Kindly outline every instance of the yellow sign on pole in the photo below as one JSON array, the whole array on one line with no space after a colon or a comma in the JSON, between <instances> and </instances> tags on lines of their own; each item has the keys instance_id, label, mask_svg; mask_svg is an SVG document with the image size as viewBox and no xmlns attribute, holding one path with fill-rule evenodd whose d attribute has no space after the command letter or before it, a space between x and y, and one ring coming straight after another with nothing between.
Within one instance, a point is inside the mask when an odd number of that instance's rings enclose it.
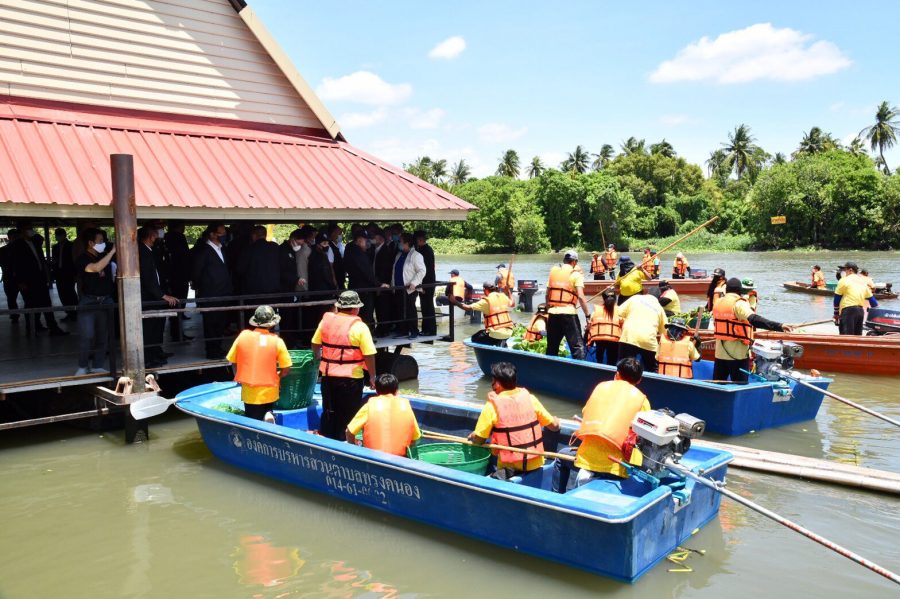
<instances>
[{"instance_id":1,"label":"yellow sign on pole","mask_svg":"<svg viewBox=\"0 0 900 599\"><path fill-rule=\"evenodd\" d=\"M781 225L786 224L786 216L781 215L783 216L775 216L771 217L771 224L774 225Z\"/></svg>"}]
</instances>

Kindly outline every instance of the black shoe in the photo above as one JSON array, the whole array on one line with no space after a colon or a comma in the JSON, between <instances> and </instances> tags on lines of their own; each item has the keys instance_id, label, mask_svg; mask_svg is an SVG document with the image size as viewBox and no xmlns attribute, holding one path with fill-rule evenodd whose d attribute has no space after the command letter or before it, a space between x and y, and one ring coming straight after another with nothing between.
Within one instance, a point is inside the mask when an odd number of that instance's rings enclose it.
<instances>
[{"instance_id":1,"label":"black shoe","mask_svg":"<svg viewBox=\"0 0 900 599\"><path fill-rule=\"evenodd\" d=\"M69 335L69 332L58 327L56 328L51 329L49 335L54 337L57 336L64 336Z\"/></svg>"},{"instance_id":2,"label":"black shoe","mask_svg":"<svg viewBox=\"0 0 900 599\"><path fill-rule=\"evenodd\" d=\"M412 340L418 338L419 334L420 333L414 332L413 332L409 334L407 338L410 340Z\"/></svg>"}]
</instances>

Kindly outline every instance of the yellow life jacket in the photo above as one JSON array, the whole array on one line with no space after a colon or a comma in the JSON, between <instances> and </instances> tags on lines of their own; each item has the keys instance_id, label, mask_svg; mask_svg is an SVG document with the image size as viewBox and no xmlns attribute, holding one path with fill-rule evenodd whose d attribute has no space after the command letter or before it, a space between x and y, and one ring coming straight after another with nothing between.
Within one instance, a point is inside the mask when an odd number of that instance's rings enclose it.
<instances>
[{"instance_id":1,"label":"yellow life jacket","mask_svg":"<svg viewBox=\"0 0 900 599\"><path fill-rule=\"evenodd\" d=\"M407 399L393 395L374 396L368 400L368 417L363 429L363 446L369 448L400 456L406 455L407 449L415 437L416 419Z\"/></svg>"},{"instance_id":2,"label":"yellow life jacket","mask_svg":"<svg viewBox=\"0 0 900 599\"><path fill-rule=\"evenodd\" d=\"M500 268L497 273L498 279L497 286L500 291L505 291L507 288L511 291L515 290L516 284L515 278L509 268Z\"/></svg>"},{"instance_id":3,"label":"yellow life jacket","mask_svg":"<svg viewBox=\"0 0 900 599\"><path fill-rule=\"evenodd\" d=\"M466 290L465 283L464 279L458 275L452 275L449 280L452 285L451 293L453 297L464 299Z\"/></svg>"},{"instance_id":4,"label":"yellow life jacket","mask_svg":"<svg viewBox=\"0 0 900 599\"><path fill-rule=\"evenodd\" d=\"M596 386L583 409L581 426L575 434L580 439L591 436L598 437L605 440L614 446L621 448L627 437L634 417L641 409L647 397L633 385L623 380L613 380L601 383Z\"/></svg>"}]
</instances>

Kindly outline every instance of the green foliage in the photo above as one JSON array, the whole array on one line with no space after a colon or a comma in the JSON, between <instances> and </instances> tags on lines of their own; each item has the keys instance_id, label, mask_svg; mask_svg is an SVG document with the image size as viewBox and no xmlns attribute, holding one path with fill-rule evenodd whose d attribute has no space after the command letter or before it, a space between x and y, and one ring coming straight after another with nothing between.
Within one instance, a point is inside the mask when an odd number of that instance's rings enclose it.
<instances>
[{"instance_id":1,"label":"green foliage","mask_svg":"<svg viewBox=\"0 0 900 599\"><path fill-rule=\"evenodd\" d=\"M445 255L456 255L485 253L489 248L483 243L473 239L461 238L454 238L444 239L431 237L427 241L436 254Z\"/></svg>"},{"instance_id":2,"label":"green foliage","mask_svg":"<svg viewBox=\"0 0 900 599\"><path fill-rule=\"evenodd\" d=\"M512 336L510 340L512 349L527 351L528 352L546 355L547 343L545 337L533 342L523 340L523 337L526 331L526 327L520 324L514 328ZM568 357L570 354L564 342L560 341L559 357Z\"/></svg>"},{"instance_id":3,"label":"green foliage","mask_svg":"<svg viewBox=\"0 0 900 599\"><path fill-rule=\"evenodd\" d=\"M633 152L616 157L605 169L619 178L622 186L630 192L639 205L651 207L664 205L667 196L693 195L699 192L704 182L703 171L699 166L689 163L685 159L667 155L664 150L653 153Z\"/></svg>"},{"instance_id":4,"label":"green foliage","mask_svg":"<svg viewBox=\"0 0 900 599\"><path fill-rule=\"evenodd\" d=\"M489 247L526 252L535 252L546 251L550 247L545 228L544 221L534 200L534 192L537 179L522 181L506 177L490 177L468 183L456 188L455 193L461 198L477 206L480 209L470 214L465 224L466 234Z\"/></svg>"},{"instance_id":5,"label":"green foliage","mask_svg":"<svg viewBox=\"0 0 900 599\"><path fill-rule=\"evenodd\" d=\"M689 252L721 252L744 251L751 249L755 240L749 235L739 235L717 234L702 230L678 246L678 250ZM693 223L683 223L683 230L677 234L668 237L634 238L627 239L624 247L630 248L634 251L642 248L649 247L656 249L662 248L672 243L697 225Z\"/></svg>"}]
</instances>

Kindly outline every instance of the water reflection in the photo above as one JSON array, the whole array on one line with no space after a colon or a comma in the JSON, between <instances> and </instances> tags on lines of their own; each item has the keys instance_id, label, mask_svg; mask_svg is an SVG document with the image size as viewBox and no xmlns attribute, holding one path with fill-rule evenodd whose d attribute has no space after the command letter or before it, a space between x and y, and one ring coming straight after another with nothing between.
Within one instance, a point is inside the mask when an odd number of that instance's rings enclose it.
<instances>
[{"instance_id":1,"label":"water reflection","mask_svg":"<svg viewBox=\"0 0 900 599\"><path fill-rule=\"evenodd\" d=\"M263 536L259 535L241 535L238 544L232 556L235 560L233 566L234 570L238 577L238 582L244 586L255 586L272 587L283 583L297 574L306 562L300 556L300 550L296 547L275 545Z\"/></svg>"}]
</instances>

